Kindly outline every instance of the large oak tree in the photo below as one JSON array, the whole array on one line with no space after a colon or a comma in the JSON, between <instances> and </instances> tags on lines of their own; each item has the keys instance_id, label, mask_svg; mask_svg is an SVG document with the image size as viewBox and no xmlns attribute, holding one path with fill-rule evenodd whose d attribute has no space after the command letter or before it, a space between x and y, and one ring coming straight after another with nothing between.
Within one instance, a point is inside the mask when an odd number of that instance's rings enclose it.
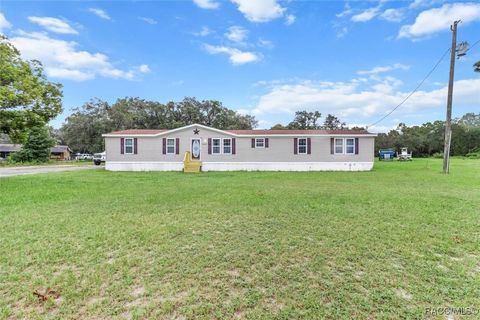
<instances>
[{"instance_id":1,"label":"large oak tree","mask_svg":"<svg viewBox=\"0 0 480 320\"><path fill-rule=\"evenodd\" d=\"M61 84L49 82L45 76L42 64L37 60L27 61L22 58L19 51L10 43L6 37L0 35L0 132L8 134L13 142L20 143L25 142L31 128L45 125L50 120L56 117L62 110L62 88Z\"/></svg>"}]
</instances>

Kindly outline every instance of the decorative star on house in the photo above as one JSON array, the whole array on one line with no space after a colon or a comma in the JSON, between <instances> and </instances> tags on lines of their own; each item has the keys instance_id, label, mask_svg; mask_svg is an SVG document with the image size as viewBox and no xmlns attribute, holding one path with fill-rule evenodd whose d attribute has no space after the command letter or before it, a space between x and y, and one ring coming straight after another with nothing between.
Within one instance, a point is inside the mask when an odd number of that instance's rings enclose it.
<instances>
[{"instance_id":1,"label":"decorative star on house","mask_svg":"<svg viewBox=\"0 0 480 320\"><path fill-rule=\"evenodd\" d=\"M196 127L193 131L195 135L198 135L199 133L199 131Z\"/></svg>"}]
</instances>

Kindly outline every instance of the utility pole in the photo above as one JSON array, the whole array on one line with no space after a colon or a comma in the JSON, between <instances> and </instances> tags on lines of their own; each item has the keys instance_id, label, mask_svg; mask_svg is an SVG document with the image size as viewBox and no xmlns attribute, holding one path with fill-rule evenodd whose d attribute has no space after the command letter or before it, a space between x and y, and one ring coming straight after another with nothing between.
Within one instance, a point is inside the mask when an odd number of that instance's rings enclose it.
<instances>
[{"instance_id":1,"label":"utility pole","mask_svg":"<svg viewBox=\"0 0 480 320\"><path fill-rule=\"evenodd\" d=\"M444 153L443 168L443 173L448 175L449 171L450 145L452 132L451 131L451 123L452 105L454 78L454 73L456 53L457 24L461 21L457 19L450 28L452 32L452 37L451 58L450 63L449 82L448 86L447 107L446 119L445 128Z\"/></svg>"}]
</instances>

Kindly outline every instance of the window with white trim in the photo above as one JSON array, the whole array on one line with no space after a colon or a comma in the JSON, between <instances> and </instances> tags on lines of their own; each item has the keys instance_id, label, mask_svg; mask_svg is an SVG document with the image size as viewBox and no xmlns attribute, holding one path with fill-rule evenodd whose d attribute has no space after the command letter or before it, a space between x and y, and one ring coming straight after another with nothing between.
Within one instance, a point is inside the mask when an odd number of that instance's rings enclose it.
<instances>
[{"instance_id":1,"label":"window with white trim","mask_svg":"<svg viewBox=\"0 0 480 320\"><path fill-rule=\"evenodd\" d=\"M134 139L132 138L125 138L124 143L124 153L127 154L133 154L134 152L134 146L133 148L134 143Z\"/></svg>"},{"instance_id":2,"label":"window with white trim","mask_svg":"<svg viewBox=\"0 0 480 320\"><path fill-rule=\"evenodd\" d=\"M346 148L346 154L355 154L355 139L353 138L346 138L346 144L345 142Z\"/></svg>"},{"instance_id":3,"label":"window with white trim","mask_svg":"<svg viewBox=\"0 0 480 320\"><path fill-rule=\"evenodd\" d=\"M176 150L176 143L175 138L167 138L167 144L166 153L169 154L175 154Z\"/></svg>"},{"instance_id":4,"label":"window with white trim","mask_svg":"<svg viewBox=\"0 0 480 320\"><path fill-rule=\"evenodd\" d=\"M344 144L344 139L342 138L335 138L335 154L343 154L344 152L343 148Z\"/></svg>"},{"instance_id":5,"label":"window with white trim","mask_svg":"<svg viewBox=\"0 0 480 320\"><path fill-rule=\"evenodd\" d=\"M307 138L299 138L298 141L298 147L297 145L298 150L298 154L307 154Z\"/></svg>"},{"instance_id":6,"label":"window with white trim","mask_svg":"<svg viewBox=\"0 0 480 320\"><path fill-rule=\"evenodd\" d=\"M224 138L223 141L223 154L231 154L232 150L232 142L231 138Z\"/></svg>"},{"instance_id":7,"label":"window with white trim","mask_svg":"<svg viewBox=\"0 0 480 320\"><path fill-rule=\"evenodd\" d=\"M212 154L221 154L221 139L219 138L212 138Z\"/></svg>"},{"instance_id":8,"label":"window with white trim","mask_svg":"<svg viewBox=\"0 0 480 320\"><path fill-rule=\"evenodd\" d=\"M255 138L255 148L265 148L265 138Z\"/></svg>"}]
</instances>

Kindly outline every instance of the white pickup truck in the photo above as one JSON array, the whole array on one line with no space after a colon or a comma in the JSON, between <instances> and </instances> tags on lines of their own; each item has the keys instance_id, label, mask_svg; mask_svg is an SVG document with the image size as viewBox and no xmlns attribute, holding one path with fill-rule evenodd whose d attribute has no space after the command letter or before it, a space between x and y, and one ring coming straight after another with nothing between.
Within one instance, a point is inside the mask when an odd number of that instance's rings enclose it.
<instances>
[{"instance_id":1,"label":"white pickup truck","mask_svg":"<svg viewBox=\"0 0 480 320\"><path fill-rule=\"evenodd\" d=\"M95 165L99 165L103 162L105 162L106 154L105 150L104 152L100 153L98 153L94 154L93 159L93 161Z\"/></svg>"}]
</instances>

